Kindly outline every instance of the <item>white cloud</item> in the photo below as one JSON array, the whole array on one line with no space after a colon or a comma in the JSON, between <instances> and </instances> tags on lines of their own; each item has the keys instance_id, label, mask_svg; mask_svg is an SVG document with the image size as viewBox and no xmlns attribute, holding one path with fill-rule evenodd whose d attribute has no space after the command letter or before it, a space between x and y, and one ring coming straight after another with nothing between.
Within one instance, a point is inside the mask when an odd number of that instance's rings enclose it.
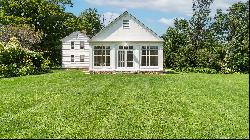
<instances>
[{"instance_id":1,"label":"white cloud","mask_svg":"<svg viewBox=\"0 0 250 140\"><path fill-rule=\"evenodd\" d=\"M189 15L190 16L192 12L192 0L84 0L87 2L95 5L104 6L111 6L126 9L134 9L139 8L158 11L169 13L176 13L180 14ZM224 10L229 7L233 3L241 1L245 2L248 0L214 0L214 2L212 6L213 12L216 9L220 8Z\"/></svg>"},{"instance_id":2,"label":"white cloud","mask_svg":"<svg viewBox=\"0 0 250 140\"><path fill-rule=\"evenodd\" d=\"M112 12L107 12L103 14L102 18L104 18L104 25L106 26L107 25L119 16L120 14Z\"/></svg>"},{"instance_id":3,"label":"white cloud","mask_svg":"<svg viewBox=\"0 0 250 140\"><path fill-rule=\"evenodd\" d=\"M159 21L161 24L169 26L173 26L174 24L174 19L161 18Z\"/></svg>"}]
</instances>

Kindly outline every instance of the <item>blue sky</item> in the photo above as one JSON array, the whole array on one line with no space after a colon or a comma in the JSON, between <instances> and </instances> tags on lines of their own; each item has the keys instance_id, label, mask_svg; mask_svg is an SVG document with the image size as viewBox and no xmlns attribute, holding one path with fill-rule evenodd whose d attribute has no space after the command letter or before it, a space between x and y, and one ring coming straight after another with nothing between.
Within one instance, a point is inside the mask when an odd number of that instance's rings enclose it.
<instances>
[{"instance_id":1,"label":"blue sky","mask_svg":"<svg viewBox=\"0 0 250 140\"><path fill-rule=\"evenodd\" d=\"M157 33L160 36L165 33L168 27L173 25L173 19L178 18L182 18L189 19L192 13L192 0L72 0L73 4L73 8L69 7L66 8L66 11L71 12L77 16L85 9L90 8L96 8L99 14L103 15L107 21L104 22L107 24L113 20L121 14L126 10L133 15L147 26ZM231 5L236 2L242 1L244 2L248 0L215 0L211 7L212 9L212 13L215 13L215 9L219 8L225 10Z\"/></svg>"}]
</instances>

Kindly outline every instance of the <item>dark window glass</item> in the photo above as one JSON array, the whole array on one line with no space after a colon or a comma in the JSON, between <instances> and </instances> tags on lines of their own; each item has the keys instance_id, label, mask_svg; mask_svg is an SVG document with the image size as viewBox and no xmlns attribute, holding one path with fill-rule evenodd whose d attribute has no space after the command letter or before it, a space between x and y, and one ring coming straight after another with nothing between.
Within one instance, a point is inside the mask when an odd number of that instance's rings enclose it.
<instances>
[{"instance_id":1,"label":"dark window glass","mask_svg":"<svg viewBox=\"0 0 250 140\"><path fill-rule=\"evenodd\" d=\"M106 50L106 55L110 55L110 50Z\"/></svg>"},{"instance_id":2,"label":"dark window glass","mask_svg":"<svg viewBox=\"0 0 250 140\"><path fill-rule=\"evenodd\" d=\"M94 55L102 55L102 50L94 50Z\"/></svg>"},{"instance_id":3,"label":"dark window glass","mask_svg":"<svg viewBox=\"0 0 250 140\"><path fill-rule=\"evenodd\" d=\"M133 46L129 46L129 49L133 49Z\"/></svg>"},{"instance_id":4,"label":"dark window glass","mask_svg":"<svg viewBox=\"0 0 250 140\"><path fill-rule=\"evenodd\" d=\"M74 49L74 42L72 40L71 45L71 49Z\"/></svg>"},{"instance_id":5,"label":"dark window glass","mask_svg":"<svg viewBox=\"0 0 250 140\"><path fill-rule=\"evenodd\" d=\"M151 50L150 53L150 55L158 55L158 50Z\"/></svg>"},{"instance_id":6,"label":"dark window glass","mask_svg":"<svg viewBox=\"0 0 250 140\"><path fill-rule=\"evenodd\" d=\"M150 56L150 66L158 66L158 56Z\"/></svg>"},{"instance_id":7,"label":"dark window glass","mask_svg":"<svg viewBox=\"0 0 250 140\"><path fill-rule=\"evenodd\" d=\"M110 48L108 45L107 47L103 46L95 46L94 49L94 66L110 66Z\"/></svg>"},{"instance_id":8,"label":"dark window glass","mask_svg":"<svg viewBox=\"0 0 250 140\"><path fill-rule=\"evenodd\" d=\"M150 49L158 50L158 47L156 46L150 46Z\"/></svg>"},{"instance_id":9,"label":"dark window glass","mask_svg":"<svg viewBox=\"0 0 250 140\"><path fill-rule=\"evenodd\" d=\"M71 55L71 62L74 62L74 55Z\"/></svg>"},{"instance_id":10,"label":"dark window glass","mask_svg":"<svg viewBox=\"0 0 250 140\"><path fill-rule=\"evenodd\" d=\"M141 64L142 66L146 66L146 56L142 56Z\"/></svg>"},{"instance_id":11,"label":"dark window glass","mask_svg":"<svg viewBox=\"0 0 250 140\"><path fill-rule=\"evenodd\" d=\"M133 51L127 51L127 61L133 61Z\"/></svg>"},{"instance_id":12,"label":"dark window glass","mask_svg":"<svg viewBox=\"0 0 250 140\"><path fill-rule=\"evenodd\" d=\"M127 62L127 67L133 67L133 62Z\"/></svg>"},{"instance_id":13,"label":"dark window glass","mask_svg":"<svg viewBox=\"0 0 250 140\"><path fill-rule=\"evenodd\" d=\"M80 55L80 62L84 62L84 55Z\"/></svg>"},{"instance_id":14,"label":"dark window glass","mask_svg":"<svg viewBox=\"0 0 250 140\"><path fill-rule=\"evenodd\" d=\"M110 56L106 56L106 66L110 66Z\"/></svg>"},{"instance_id":15,"label":"dark window glass","mask_svg":"<svg viewBox=\"0 0 250 140\"><path fill-rule=\"evenodd\" d=\"M84 49L84 41L80 41L80 49Z\"/></svg>"}]
</instances>

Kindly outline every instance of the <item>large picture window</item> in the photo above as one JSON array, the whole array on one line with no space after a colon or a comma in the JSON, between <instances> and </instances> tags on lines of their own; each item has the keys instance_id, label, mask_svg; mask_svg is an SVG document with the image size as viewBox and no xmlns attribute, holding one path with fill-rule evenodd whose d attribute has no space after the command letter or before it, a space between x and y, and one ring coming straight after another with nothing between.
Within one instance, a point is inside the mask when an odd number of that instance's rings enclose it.
<instances>
[{"instance_id":1,"label":"large picture window","mask_svg":"<svg viewBox=\"0 0 250 140\"><path fill-rule=\"evenodd\" d=\"M94 66L110 66L110 47L108 46L95 46L94 49Z\"/></svg>"},{"instance_id":2,"label":"large picture window","mask_svg":"<svg viewBox=\"0 0 250 140\"><path fill-rule=\"evenodd\" d=\"M142 50L141 61L141 66L158 66L158 47L156 46L142 46Z\"/></svg>"}]
</instances>

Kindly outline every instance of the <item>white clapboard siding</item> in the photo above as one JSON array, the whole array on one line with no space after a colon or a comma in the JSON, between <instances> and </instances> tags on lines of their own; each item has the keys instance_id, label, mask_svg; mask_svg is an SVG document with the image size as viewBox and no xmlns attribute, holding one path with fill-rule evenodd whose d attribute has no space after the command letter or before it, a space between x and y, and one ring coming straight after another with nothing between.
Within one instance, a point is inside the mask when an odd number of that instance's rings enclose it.
<instances>
[{"instance_id":1,"label":"white clapboard siding","mask_svg":"<svg viewBox=\"0 0 250 140\"><path fill-rule=\"evenodd\" d=\"M65 68L81 68L88 69L89 67L89 49L90 47L88 42L89 38L84 34L83 34L78 31L71 34L63 39L62 40L62 67ZM84 41L84 49L80 49L80 41ZM80 55L84 55L84 62L80 62ZM74 49L71 49L71 44L72 40L74 43ZM74 62L71 62L71 55L74 55Z\"/></svg>"},{"instance_id":2,"label":"white clapboard siding","mask_svg":"<svg viewBox=\"0 0 250 140\"><path fill-rule=\"evenodd\" d=\"M133 16L126 11L98 33L93 37L89 40L91 48L90 49L90 70L97 71L163 71L163 39L158 36L157 34L147 27ZM110 46L110 66L94 66L94 62L93 51L94 46ZM158 46L158 66L141 66L142 52L142 46ZM118 67L118 57L119 46L133 46L133 67Z\"/></svg>"}]
</instances>

